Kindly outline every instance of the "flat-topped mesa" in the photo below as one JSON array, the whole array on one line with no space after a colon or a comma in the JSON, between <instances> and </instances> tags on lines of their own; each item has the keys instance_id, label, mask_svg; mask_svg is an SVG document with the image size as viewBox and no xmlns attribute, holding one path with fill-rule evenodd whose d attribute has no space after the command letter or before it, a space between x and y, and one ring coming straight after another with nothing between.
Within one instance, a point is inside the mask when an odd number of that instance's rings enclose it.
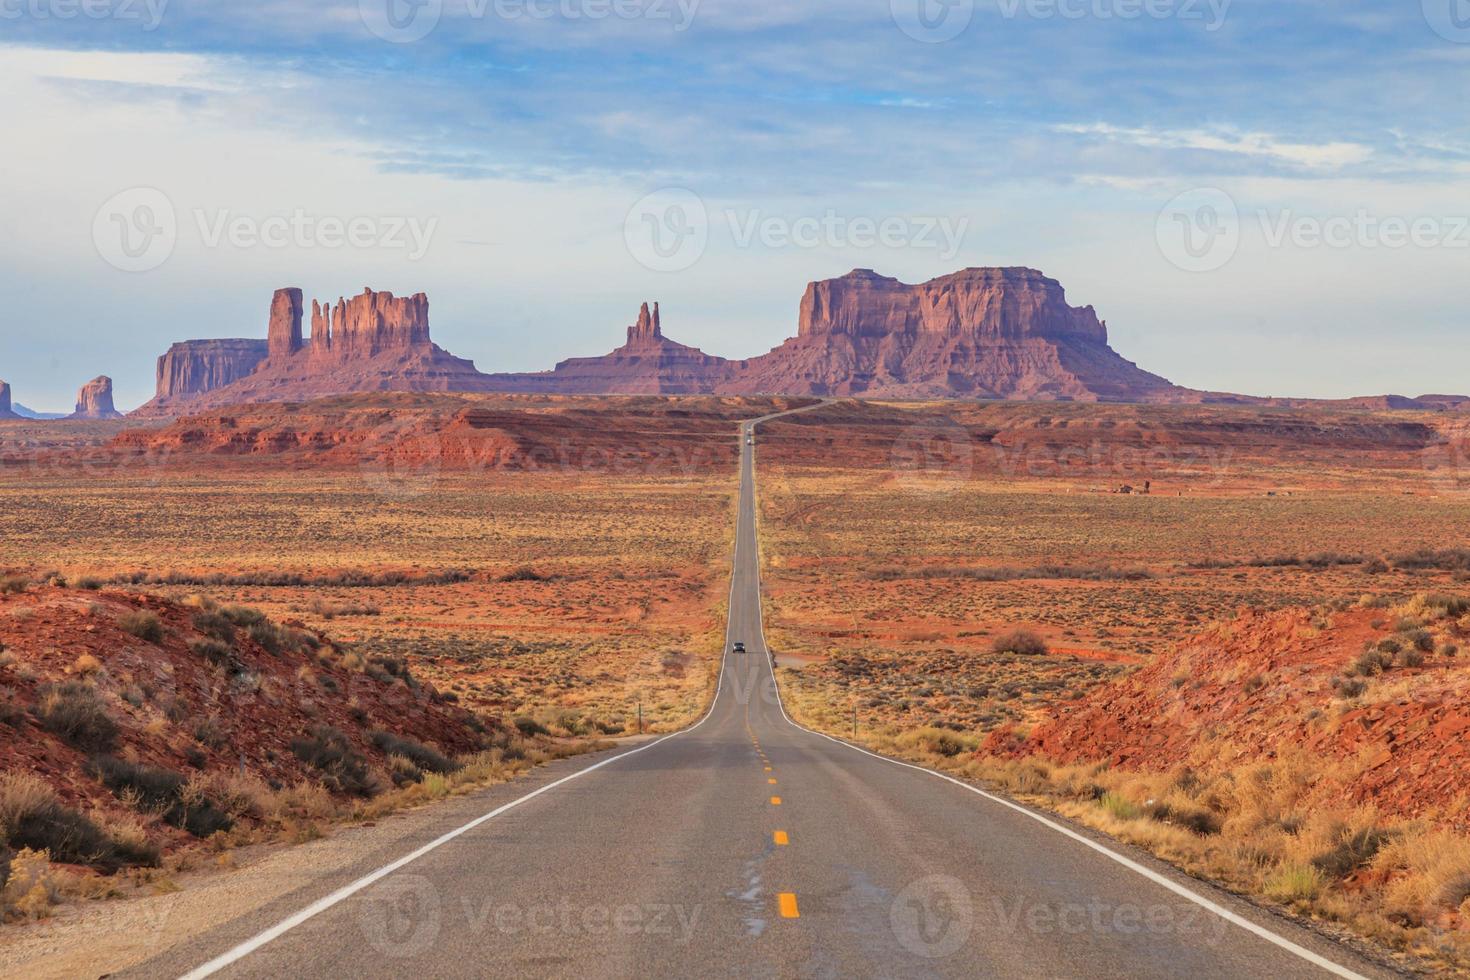
<instances>
[{"instance_id":1,"label":"flat-topped mesa","mask_svg":"<svg viewBox=\"0 0 1470 980\"><path fill-rule=\"evenodd\" d=\"M651 312L648 303L644 302L636 324L628 328L627 348L657 346L663 339L661 329L659 306L656 301Z\"/></svg>"},{"instance_id":2,"label":"flat-topped mesa","mask_svg":"<svg viewBox=\"0 0 1470 980\"><path fill-rule=\"evenodd\" d=\"M75 419L97 420L117 418L121 417L114 407L113 398L113 383L111 377L99 376L82 387L79 392L75 411L71 417Z\"/></svg>"},{"instance_id":3,"label":"flat-topped mesa","mask_svg":"<svg viewBox=\"0 0 1470 980\"><path fill-rule=\"evenodd\" d=\"M268 347L270 358L277 359L291 356L302 348L302 337L303 293L300 288L284 288L276 290L273 297L268 328Z\"/></svg>"},{"instance_id":4,"label":"flat-topped mesa","mask_svg":"<svg viewBox=\"0 0 1470 980\"><path fill-rule=\"evenodd\" d=\"M214 339L178 342L158 359L156 378L156 401L184 399L225 386L251 374L268 356L268 341L248 339Z\"/></svg>"},{"instance_id":5,"label":"flat-topped mesa","mask_svg":"<svg viewBox=\"0 0 1470 980\"><path fill-rule=\"evenodd\" d=\"M1031 338L1068 339L1106 345L1108 332L1091 307L1069 307L1062 284L1030 268L970 268L913 286L868 270L855 270L844 277L810 284L802 301L798 337L833 334L873 338L892 335L933 335L939 337L963 337L992 342L1012 342Z\"/></svg>"}]
</instances>

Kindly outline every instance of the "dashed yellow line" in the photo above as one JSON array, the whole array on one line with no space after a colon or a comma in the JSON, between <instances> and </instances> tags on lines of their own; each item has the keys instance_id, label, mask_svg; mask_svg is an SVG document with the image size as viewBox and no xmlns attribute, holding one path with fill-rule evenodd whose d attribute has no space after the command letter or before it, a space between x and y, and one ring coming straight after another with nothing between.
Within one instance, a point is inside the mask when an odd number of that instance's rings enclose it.
<instances>
[{"instance_id":1,"label":"dashed yellow line","mask_svg":"<svg viewBox=\"0 0 1470 980\"><path fill-rule=\"evenodd\" d=\"M773 785L777 785L777 779L773 777L768 779L768 784Z\"/></svg>"},{"instance_id":2,"label":"dashed yellow line","mask_svg":"<svg viewBox=\"0 0 1470 980\"><path fill-rule=\"evenodd\" d=\"M781 797L777 796L773 796L770 800L772 806L777 806L781 805L782 801Z\"/></svg>"},{"instance_id":3,"label":"dashed yellow line","mask_svg":"<svg viewBox=\"0 0 1470 980\"><path fill-rule=\"evenodd\" d=\"M775 831L773 836L775 846L788 846L790 842L788 833L784 831Z\"/></svg>"},{"instance_id":4,"label":"dashed yellow line","mask_svg":"<svg viewBox=\"0 0 1470 980\"><path fill-rule=\"evenodd\" d=\"M791 919L795 919L800 917L796 895L793 893L781 893L779 896L779 903L780 913L783 918Z\"/></svg>"}]
</instances>

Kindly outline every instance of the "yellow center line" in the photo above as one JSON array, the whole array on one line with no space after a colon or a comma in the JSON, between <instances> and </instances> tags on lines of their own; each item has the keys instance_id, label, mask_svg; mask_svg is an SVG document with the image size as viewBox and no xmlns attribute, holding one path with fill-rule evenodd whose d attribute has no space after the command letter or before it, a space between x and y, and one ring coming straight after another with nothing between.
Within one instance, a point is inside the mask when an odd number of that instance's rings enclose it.
<instances>
[{"instance_id":1,"label":"yellow center line","mask_svg":"<svg viewBox=\"0 0 1470 980\"><path fill-rule=\"evenodd\" d=\"M777 779L773 777L768 779L768 784L773 785L777 785Z\"/></svg>"},{"instance_id":2,"label":"yellow center line","mask_svg":"<svg viewBox=\"0 0 1470 980\"><path fill-rule=\"evenodd\" d=\"M783 918L792 919L800 918L796 895L792 893L780 893L779 900L780 913Z\"/></svg>"},{"instance_id":3,"label":"yellow center line","mask_svg":"<svg viewBox=\"0 0 1470 980\"><path fill-rule=\"evenodd\" d=\"M787 832L783 831L775 831L773 836L775 845L780 846L785 846L789 845L789 836Z\"/></svg>"},{"instance_id":4,"label":"yellow center line","mask_svg":"<svg viewBox=\"0 0 1470 980\"><path fill-rule=\"evenodd\" d=\"M773 771L771 766L765 766L763 771L769 772Z\"/></svg>"},{"instance_id":5,"label":"yellow center line","mask_svg":"<svg viewBox=\"0 0 1470 980\"><path fill-rule=\"evenodd\" d=\"M778 806L782 803L781 797L777 796L773 796L770 801L771 805Z\"/></svg>"}]
</instances>

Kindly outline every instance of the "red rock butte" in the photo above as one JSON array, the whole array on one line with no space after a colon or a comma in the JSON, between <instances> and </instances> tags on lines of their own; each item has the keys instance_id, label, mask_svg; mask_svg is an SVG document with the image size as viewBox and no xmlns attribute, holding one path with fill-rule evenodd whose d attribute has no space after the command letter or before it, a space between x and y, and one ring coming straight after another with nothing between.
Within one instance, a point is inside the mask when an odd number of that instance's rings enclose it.
<instances>
[{"instance_id":1,"label":"red rock butte","mask_svg":"<svg viewBox=\"0 0 1470 980\"><path fill-rule=\"evenodd\" d=\"M11 386L7 383L0 380L0 419L16 419L20 417L13 409Z\"/></svg>"},{"instance_id":2,"label":"red rock butte","mask_svg":"<svg viewBox=\"0 0 1470 980\"><path fill-rule=\"evenodd\" d=\"M113 383L111 377L99 376L82 387L79 392L74 413L69 417L81 420L98 420L120 418L121 414L115 410L113 399Z\"/></svg>"},{"instance_id":3,"label":"red rock butte","mask_svg":"<svg viewBox=\"0 0 1470 980\"><path fill-rule=\"evenodd\" d=\"M741 361L715 357L664 336L659 306L644 304L623 345L602 356L571 358L542 373L486 374L435 345L430 338L428 298L422 293L402 298L368 289L349 300L311 303L310 336L303 336L304 303L301 289L280 289L273 296L265 340L194 340L175 344L158 362L156 396L138 414L170 415L242 403L294 401L361 392L487 392L576 395L751 395L1152 403L1300 404L1306 400L1256 398L1187 389L1140 368L1109 347L1107 327L1091 306L1071 307L1060 283L1030 268L970 268L913 286L865 269L809 285L801 301L797 335L764 355ZM1446 410L1470 406L1461 396L1387 397L1342 403Z\"/></svg>"}]
</instances>

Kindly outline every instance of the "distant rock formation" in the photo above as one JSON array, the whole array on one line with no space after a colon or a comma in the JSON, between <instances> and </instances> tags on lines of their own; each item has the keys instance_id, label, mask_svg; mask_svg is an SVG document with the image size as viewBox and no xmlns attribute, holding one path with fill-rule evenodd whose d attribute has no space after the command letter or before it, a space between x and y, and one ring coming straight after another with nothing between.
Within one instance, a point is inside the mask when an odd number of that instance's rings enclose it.
<instances>
[{"instance_id":1,"label":"distant rock formation","mask_svg":"<svg viewBox=\"0 0 1470 980\"><path fill-rule=\"evenodd\" d=\"M540 393L581 394L673 395L709 393L731 376L733 363L663 337L659 305L643 303L636 323L627 329L627 343L605 356L567 359L550 372L490 375L489 381L494 391Z\"/></svg>"},{"instance_id":2,"label":"distant rock formation","mask_svg":"<svg viewBox=\"0 0 1470 980\"><path fill-rule=\"evenodd\" d=\"M251 374L268 357L268 341L247 339L220 339L177 342L158 360L156 398L171 404L187 402L191 397L229 385Z\"/></svg>"},{"instance_id":3,"label":"distant rock formation","mask_svg":"<svg viewBox=\"0 0 1470 980\"><path fill-rule=\"evenodd\" d=\"M74 419L97 420L120 418L121 414L116 411L113 400L113 380L106 376L99 376L86 384L79 391L75 411L70 417Z\"/></svg>"},{"instance_id":4,"label":"distant rock formation","mask_svg":"<svg viewBox=\"0 0 1470 980\"><path fill-rule=\"evenodd\" d=\"M304 301L301 289L280 289L272 299L265 340L188 341L174 346L159 361L157 396L137 414L169 415L249 402L299 401L358 392L487 392L557 394L833 396L837 397L1265 405L1288 407L1310 400L1243 396L1184 388L1143 370L1111 349L1106 325L1090 306L1072 307L1060 283L1030 268L971 268L912 286L865 269L809 285L801 301L798 335L758 358L736 361L714 356L664 337L658 304L643 305L622 346L603 356L571 358L544 372L487 375L436 346L430 338L428 297L421 293L402 298L368 289L348 300L311 301L310 337L303 336ZM1470 397L1438 395L1412 399L1390 396L1342 401L1345 407L1470 411Z\"/></svg>"},{"instance_id":5,"label":"distant rock formation","mask_svg":"<svg viewBox=\"0 0 1470 980\"><path fill-rule=\"evenodd\" d=\"M312 301L310 338L303 336L304 300L300 288L283 288L273 294L265 341L190 341L175 345L159 362L157 395L136 414L154 416L249 402L304 400L340 394L379 391L487 391L487 378L469 361L454 357L432 343L429 330L427 297L423 293L401 298L368 289L350 299L339 298L335 304Z\"/></svg>"},{"instance_id":6,"label":"distant rock formation","mask_svg":"<svg viewBox=\"0 0 1470 980\"><path fill-rule=\"evenodd\" d=\"M0 381L0 419L16 419L22 417L17 413L13 411L11 387L7 382Z\"/></svg>"},{"instance_id":7,"label":"distant rock formation","mask_svg":"<svg viewBox=\"0 0 1470 980\"><path fill-rule=\"evenodd\" d=\"M1091 307L1071 308L1059 282L1027 268L972 268L914 286L865 270L809 285L801 304L798 336L763 356L741 363L735 379L720 390L733 393L782 392L841 396L1100 401L1146 401L1169 397L1182 389L1124 359L1109 348L1106 328Z\"/></svg>"}]
</instances>

